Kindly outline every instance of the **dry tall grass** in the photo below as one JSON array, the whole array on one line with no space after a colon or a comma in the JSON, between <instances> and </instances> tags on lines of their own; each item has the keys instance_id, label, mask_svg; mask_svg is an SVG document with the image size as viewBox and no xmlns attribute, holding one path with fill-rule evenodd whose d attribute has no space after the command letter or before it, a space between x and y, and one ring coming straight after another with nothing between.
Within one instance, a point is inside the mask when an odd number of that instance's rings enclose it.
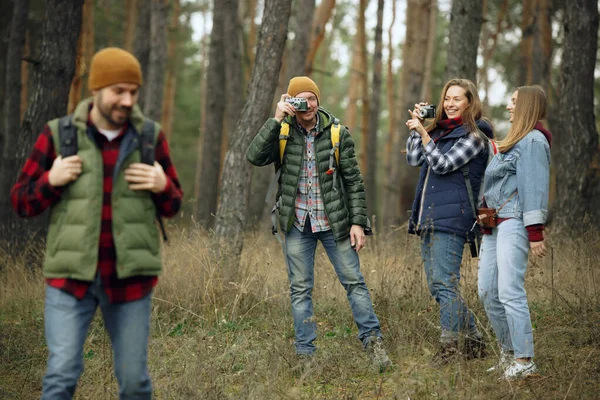
<instances>
[{"instance_id":1,"label":"dry tall grass","mask_svg":"<svg viewBox=\"0 0 600 400\"><path fill-rule=\"evenodd\" d=\"M314 296L319 331L317 365L301 373L294 369L293 330L289 307L288 284L281 250L273 237L248 235L240 269L236 270L217 254L213 238L201 232L185 230L171 233L170 244L164 247L165 271L154 294L149 358L156 399L350 399L395 398L400 399L581 398L593 399L600 396L600 279L599 275L600 233L592 230L582 239L570 239L550 234L550 254L545 260L531 262L527 282L536 349L536 362L543 373L540 378L520 383L507 383L484 371L496 361L493 353L486 360L463 361L440 369L428 365L439 335L437 307L427 290L416 238L398 232L371 240L361 254L362 269L372 294L385 336L385 343L396 366L382 375L372 371L360 345L345 294L321 246L317 250L316 282ZM39 398L46 357L43 329L43 307L44 283L39 271L1 255L0 268L0 398L28 399ZM117 388L113 375L110 344L99 317L92 324L85 348L85 369L76 394L78 399L115 399ZM496 353L492 333L476 293L477 264L465 252L461 290L489 341L491 352Z\"/></svg>"}]
</instances>

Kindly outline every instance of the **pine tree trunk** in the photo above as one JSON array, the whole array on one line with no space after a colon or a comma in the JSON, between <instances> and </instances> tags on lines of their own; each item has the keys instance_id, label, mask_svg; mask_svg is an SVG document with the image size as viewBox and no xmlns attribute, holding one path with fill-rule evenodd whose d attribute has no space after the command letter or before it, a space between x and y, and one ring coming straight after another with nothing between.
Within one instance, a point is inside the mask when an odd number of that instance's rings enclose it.
<instances>
[{"instance_id":1,"label":"pine tree trunk","mask_svg":"<svg viewBox=\"0 0 600 400\"><path fill-rule=\"evenodd\" d=\"M363 4L361 0L361 5L358 12L358 22L356 28L356 34L353 42L352 59L349 74L348 103L344 116L343 122L352 132L357 128L356 124L358 108L358 103L361 98L363 80L363 76L366 72L366 65L363 65L363 58L361 54L364 48L363 43L366 43L365 34Z\"/></svg>"},{"instance_id":2,"label":"pine tree trunk","mask_svg":"<svg viewBox=\"0 0 600 400\"><path fill-rule=\"evenodd\" d=\"M167 48L168 44L167 31L168 9L168 0L152 0L151 15L151 45L147 79L145 81L145 91L144 112L146 116L156 121L161 122L162 118L162 107L164 95L166 69L167 63Z\"/></svg>"},{"instance_id":3,"label":"pine tree trunk","mask_svg":"<svg viewBox=\"0 0 600 400\"><path fill-rule=\"evenodd\" d=\"M377 145L378 139L379 118L381 98L382 68L382 30L383 20L384 0L378 0L377 15L377 23L375 31L375 49L373 57L372 99L370 103L369 130L368 140L366 140L366 147L367 167L364 176L368 214L371 219L376 214L377 208L377 153L378 149ZM378 225L378 217L373 219Z\"/></svg>"},{"instance_id":4,"label":"pine tree trunk","mask_svg":"<svg viewBox=\"0 0 600 400\"><path fill-rule=\"evenodd\" d=\"M165 99L163 103L162 116L162 125L167 139L170 139L172 131L175 103L177 76L177 69L179 62L177 40L179 25L179 18L181 14L181 9L180 0L173 0L173 9L171 19L171 25L169 31L168 56L168 68L165 87L164 91L165 95Z\"/></svg>"},{"instance_id":5,"label":"pine tree trunk","mask_svg":"<svg viewBox=\"0 0 600 400\"><path fill-rule=\"evenodd\" d=\"M77 104L81 101L84 77L86 76L87 65L85 60L86 56L89 52L88 48L89 44L89 27L93 27L94 22L93 17L93 3L89 1L84 3L83 8L82 27L78 39L75 75L71 84L69 95L69 101L67 110L68 114L73 112Z\"/></svg>"},{"instance_id":6,"label":"pine tree trunk","mask_svg":"<svg viewBox=\"0 0 600 400\"><path fill-rule=\"evenodd\" d=\"M555 134L552 149L554 165L556 171L557 195L554 206L557 211L554 216L557 227L579 231L589 228L584 222L587 215L595 228L600 221L600 149L594 114L594 78L598 41L598 5L596 0L572 0L565 9L564 22L564 38L560 77L560 95L558 100L559 124L554 130Z\"/></svg>"},{"instance_id":7,"label":"pine tree trunk","mask_svg":"<svg viewBox=\"0 0 600 400\"><path fill-rule=\"evenodd\" d=\"M421 94L425 73L423 66L426 65L426 58L429 32L430 16L436 6L436 2L432 0L408 0L406 21L407 21L405 41L403 49L403 63L400 81L398 109L403 110L413 109L415 103L425 100L418 98ZM408 212L411 208L418 176L417 170L413 167L408 166L403 151L407 136L409 131L403 123L409 116L408 112L401 112L392 139L392 150L390 156L390 165L384 201L384 221L387 226L396 225L407 220Z\"/></svg>"},{"instance_id":8,"label":"pine tree trunk","mask_svg":"<svg viewBox=\"0 0 600 400\"><path fill-rule=\"evenodd\" d=\"M138 9L137 28L135 32L134 49L133 53L140 63L144 81L147 81L149 70L151 46L151 27L152 3L156 0L145 0L140 2ZM146 85L144 84L140 89L138 100L139 106L143 109L145 109L145 101Z\"/></svg>"},{"instance_id":9,"label":"pine tree trunk","mask_svg":"<svg viewBox=\"0 0 600 400\"><path fill-rule=\"evenodd\" d=\"M213 20L210 38L209 63L206 78L206 100L204 112L205 117L203 129L202 160L199 185L200 193L198 200L198 222L204 227L208 229L213 226L217 207L221 149L222 145L223 121L226 103L225 78L226 62L224 54L225 41L224 40L225 10L216 0L213 9Z\"/></svg>"},{"instance_id":10,"label":"pine tree trunk","mask_svg":"<svg viewBox=\"0 0 600 400\"><path fill-rule=\"evenodd\" d=\"M293 29L294 37L287 61L287 81L296 76L302 76L306 75L305 64L308 53L310 49L310 30L306 28L312 24L315 7L315 0L303 0L305 1L295 3L290 21L290 25L293 20Z\"/></svg>"},{"instance_id":11,"label":"pine tree trunk","mask_svg":"<svg viewBox=\"0 0 600 400\"><path fill-rule=\"evenodd\" d=\"M368 3L368 0L360 0L359 24L361 32L360 54L359 52L360 62L362 67L361 80L361 123L359 129L361 137L361 147L359 163L362 172L364 173L368 170L367 159L367 149L369 138L369 123L370 101L369 97L368 78L367 42L366 35L366 28L365 15Z\"/></svg>"},{"instance_id":12,"label":"pine tree trunk","mask_svg":"<svg viewBox=\"0 0 600 400\"><path fill-rule=\"evenodd\" d=\"M312 74L315 59L320 46L325 36L325 29L327 23L331 17L336 4L336 0L322 0L315 13L315 16L313 20L311 31L311 42L309 51L305 63L305 69L307 76Z\"/></svg>"},{"instance_id":13,"label":"pine tree trunk","mask_svg":"<svg viewBox=\"0 0 600 400\"><path fill-rule=\"evenodd\" d=\"M19 121L23 121L22 120L27 108L29 97L29 79L30 75L29 62L21 62L21 83L20 108ZM29 31L27 31L26 36L24 48L24 57L30 57L30 38Z\"/></svg>"},{"instance_id":14,"label":"pine tree trunk","mask_svg":"<svg viewBox=\"0 0 600 400\"><path fill-rule=\"evenodd\" d=\"M279 72L282 62L282 57L287 37L287 28L291 7L291 0L266 0L262 23L259 36L256 60L249 86L248 95L234 134L231 137L231 144L225 160L220 200L215 231L221 243L229 248L234 259L233 265L237 265L243 246L243 237L247 216L247 209L251 178L251 168L247 167L245 156L246 151L251 141L269 115Z\"/></svg>"},{"instance_id":15,"label":"pine tree trunk","mask_svg":"<svg viewBox=\"0 0 600 400\"><path fill-rule=\"evenodd\" d=\"M12 16L14 6L12 1L4 1L0 3L0 124L2 124L5 119L5 112L4 103L6 95L5 88L6 65L9 61L7 57L7 50L8 50ZM3 127L0 127L0 156L2 153L4 140Z\"/></svg>"},{"instance_id":16,"label":"pine tree trunk","mask_svg":"<svg viewBox=\"0 0 600 400\"><path fill-rule=\"evenodd\" d=\"M33 93L20 130L14 134L18 139L14 147L4 153L3 161L6 167L0 176L0 193L8 194L38 135L47 121L65 114L68 100L69 89L75 70L76 45L81 25L83 0L64 1L60 0L47 0L43 39L39 63L33 67ZM0 202L0 238L13 242L17 251L38 234L43 234L46 229L45 218L30 220L19 219L10 206L9 196L5 195Z\"/></svg>"},{"instance_id":17,"label":"pine tree trunk","mask_svg":"<svg viewBox=\"0 0 600 400\"><path fill-rule=\"evenodd\" d=\"M522 39L520 45L521 56L523 68L520 69L521 77L520 75L519 85L528 85L537 84L548 90L549 86L551 66L552 46L551 17L551 0L524 0L523 5L523 14L521 27L522 35Z\"/></svg>"},{"instance_id":18,"label":"pine tree trunk","mask_svg":"<svg viewBox=\"0 0 600 400\"><path fill-rule=\"evenodd\" d=\"M388 133L385 146L384 157L384 161L385 171L391 171L391 155L393 146L394 138L397 135L396 130L396 123L398 116L396 82L396 75L393 70L394 53L393 34L396 18L396 0L392 0L392 18L388 32L388 56L386 72L386 81L387 107L389 115L388 120ZM383 193L387 194L389 191L387 187L388 182L386 181L384 185ZM382 225L378 224L379 229ZM382 208L382 215L384 214Z\"/></svg>"},{"instance_id":19,"label":"pine tree trunk","mask_svg":"<svg viewBox=\"0 0 600 400\"><path fill-rule=\"evenodd\" d=\"M138 5L138 0L126 0L126 9L125 32L124 49L130 52L134 52L134 47L135 31L138 12L137 13Z\"/></svg>"},{"instance_id":20,"label":"pine tree trunk","mask_svg":"<svg viewBox=\"0 0 600 400\"><path fill-rule=\"evenodd\" d=\"M448 54L446 70L446 80L454 78L464 78L469 79L476 83L477 75L477 65L476 61L482 22L482 2L479 0L453 0L452 3L448 43Z\"/></svg>"}]
</instances>

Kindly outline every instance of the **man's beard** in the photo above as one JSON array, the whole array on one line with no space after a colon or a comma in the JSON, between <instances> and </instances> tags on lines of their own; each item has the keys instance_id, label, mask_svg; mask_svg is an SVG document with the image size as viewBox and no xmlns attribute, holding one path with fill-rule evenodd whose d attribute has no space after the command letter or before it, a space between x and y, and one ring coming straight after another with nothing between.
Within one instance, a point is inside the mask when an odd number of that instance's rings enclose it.
<instances>
[{"instance_id":1,"label":"man's beard","mask_svg":"<svg viewBox=\"0 0 600 400\"><path fill-rule=\"evenodd\" d=\"M107 111L102 103L102 98L98 103L98 109L103 118L110 124L116 127L121 127L127 123L132 111L132 108L128 107L112 107ZM116 121L110 116L113 110L117 110L123 112L126 116L122 122Z\"/></svg>"}]
</instances>

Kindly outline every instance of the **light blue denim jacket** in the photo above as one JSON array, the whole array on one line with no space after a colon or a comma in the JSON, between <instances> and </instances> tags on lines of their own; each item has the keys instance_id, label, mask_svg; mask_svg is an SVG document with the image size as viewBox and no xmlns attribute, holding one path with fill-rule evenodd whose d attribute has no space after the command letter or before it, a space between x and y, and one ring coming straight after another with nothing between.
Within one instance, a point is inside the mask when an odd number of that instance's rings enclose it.
<instances>
[{"instance_id":1,"label":"light blue denim jacket","mask_svg":"<svg viewBox=\"0 0 600 400\"><path fill-rule=\"evenodd\" d=\"M498 209L509 199L512 194L516 193L504 206L497 215L501 218L517 218L522 219L525 226L546 223L548 211L549 183L550 147L547 139L540 130L534 129L507 152L496 154L486 169L484 180L484 198L488 207Z\"/></svg>"}]
</instances>

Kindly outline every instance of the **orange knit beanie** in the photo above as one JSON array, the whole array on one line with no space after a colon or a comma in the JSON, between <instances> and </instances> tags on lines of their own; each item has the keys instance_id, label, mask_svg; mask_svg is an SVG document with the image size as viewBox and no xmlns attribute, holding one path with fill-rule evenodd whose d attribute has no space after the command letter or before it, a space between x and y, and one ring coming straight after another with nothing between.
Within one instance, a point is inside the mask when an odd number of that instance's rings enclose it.
<instances>
[{"instance_id":1,"label":"orange knit beanie","mask_svg":"<svg viewBox=\"0 0 600 400\"><path fill-rule=\"evenodd\" d=\"M118 83L130 83L140 85L142 84L142 73L139 61L130 53L122 49L114 47L110 47L99 51L92 58L89 74L88 86L89 90L95 90Z\"/></svg>"},{"instance_id":2,"label":"orange knit beanie","mask_svg":"<svg viewBox=\"0 0 600 400\"><path fill-rule=\"evenodd\" d=\"M311 92L315 94L317 98L318 103L320 104L320 91L318 87L314 81L309 78L305 76L298 76L300 77L295 77L290 80L287 92L290 96L295 97L298 93L305 92Z\"/></svg>"}]
</instances>

